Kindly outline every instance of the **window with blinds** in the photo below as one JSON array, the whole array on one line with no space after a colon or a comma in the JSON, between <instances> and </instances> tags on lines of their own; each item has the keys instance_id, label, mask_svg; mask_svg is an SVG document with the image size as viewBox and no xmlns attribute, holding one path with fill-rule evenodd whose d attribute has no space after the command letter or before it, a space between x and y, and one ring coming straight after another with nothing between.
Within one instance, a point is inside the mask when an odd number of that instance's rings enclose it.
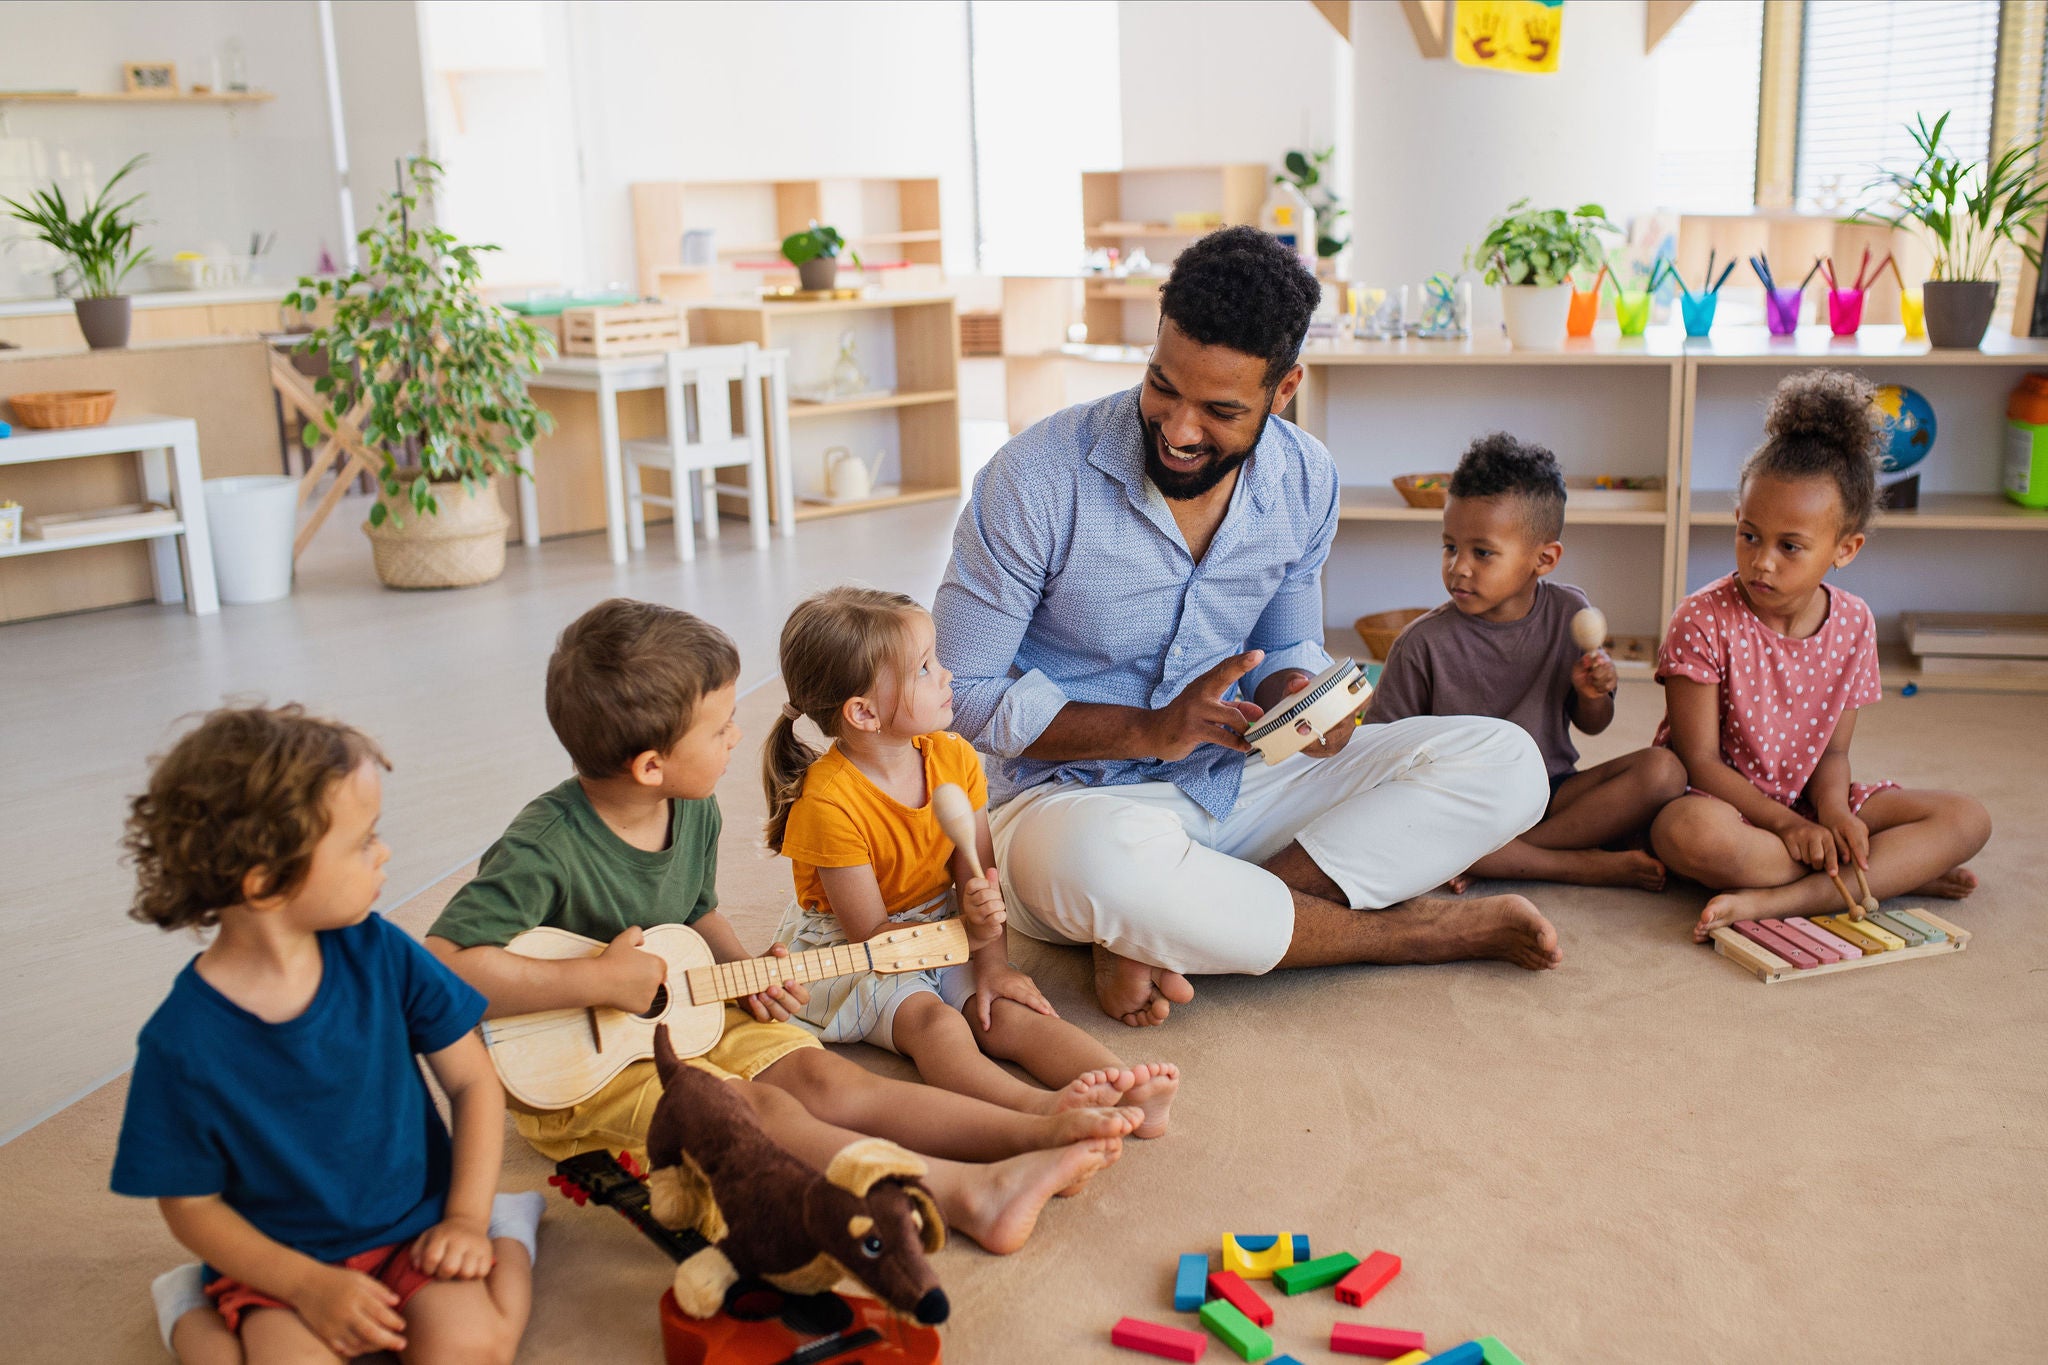
<instances>
[{"instance_id":1,"label":"window with blinds","mask_svg":"<svg viewBox=\"0 0 2048 1365\"><path fill-rule=\"evenodd\" d=\"M1724 0L1693 5L1659 44L1653 56L1657 91L1654 190L1658 207L1702 214L1745 214L1752 210L1758 138L1763 0Z\"/></svg>"},{"instance_id":2,"label":"window with blinds","mask_svg":"<svg viewBox=\"0 0 2048 1365\"><path fill-rule=\"evenodd\" d=\"M1867 202L1865 187L1882 168L1908 169L1918 161L1906 126L1922 115L1930 124L1944 112L1951 113L1944 140L1958 155L1976 161L1989 151L1999 51L1999 5L1996 0L1809 0L1805 3L1795 191L1799 208L1830 213Z\"/></svg>"}]
</instances>

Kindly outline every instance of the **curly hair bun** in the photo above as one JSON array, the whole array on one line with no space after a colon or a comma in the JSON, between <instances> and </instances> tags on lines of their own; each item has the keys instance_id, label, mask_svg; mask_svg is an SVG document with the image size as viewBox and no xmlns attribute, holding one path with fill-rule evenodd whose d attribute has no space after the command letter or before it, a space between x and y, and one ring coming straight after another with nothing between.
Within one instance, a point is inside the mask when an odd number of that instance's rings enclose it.
<instances>
[{"instance_id":1,"label":"curly hair bun","mask_svg":"<svg viewBox=\"0 0 2048 1365\"><path fill-rule=\"evenodd\" d=\"M1789 376L1778 385L1764 422L1766 436L1772 440L1817 443L1833 448L1845 456L1865 456L1875 450L1881 434L1880 418L1872 401L1873 385L1856 375L1840 370L1817 370Z\"/></svg>"}]
</instances>

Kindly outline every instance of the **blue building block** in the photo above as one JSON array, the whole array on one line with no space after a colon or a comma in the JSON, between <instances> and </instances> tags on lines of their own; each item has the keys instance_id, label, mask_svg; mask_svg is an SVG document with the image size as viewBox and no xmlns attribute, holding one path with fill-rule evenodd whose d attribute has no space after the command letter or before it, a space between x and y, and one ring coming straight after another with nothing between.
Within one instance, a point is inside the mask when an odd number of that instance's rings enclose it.
<instances>
[{"instance_id":1,"label":"blue building block","mask_svg":"<svg viewBox=\"0 0 2048 1365\"><path fill-rule=\"evenodd\" d=\"M1284 1354L1272 1358L1266 1365L1304 1365L1301 1361L1290 1355Z\"/></svg>"},{"instance_id":2,"label":"blue building block","mask_svg":"<svg viewBox=\"0 0 2048 1365\"><path fill-rule=\"evenodd\" d=\"M1180 1256L1176 1274L1173 1304L1176 1311L1195 1312L1200 1310L1206 1298L1206 1282L1209 1271L1209 1261L1206 1254L1190 1253Z\"/></svg>"},{"instance_id":3,"label":"blue building block","mask_svg":"<svg viewBox=\"0 0 2048 1365\"><path fill-rule=\"evenodd\" d=\"M1432 1358L1431 1365L1483 1365L1485 1351L1477 1341L1469 1341L1449 1350L1438 1354Z\"/></svg>"}]
</instances>

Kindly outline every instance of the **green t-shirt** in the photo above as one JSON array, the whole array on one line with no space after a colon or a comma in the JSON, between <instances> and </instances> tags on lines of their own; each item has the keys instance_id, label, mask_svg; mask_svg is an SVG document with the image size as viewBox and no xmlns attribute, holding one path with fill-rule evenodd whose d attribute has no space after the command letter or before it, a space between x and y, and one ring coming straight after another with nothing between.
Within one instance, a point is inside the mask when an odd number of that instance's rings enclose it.
<instances>
[{"instance_id":1,"label":"green t-shirt","mask_svg":"<svg viewBox=\"0 0 2048 1365\"><path fill-rule=\"evenodd\" d=\"M548 925L606 943L628 927L691 922L716 908L715 873L722 818L716 799L672 800L668 848L652 853L627 844L605 824L573 777L528 804L482 858L478 874L453 897L428 932L461 946L502 945L528 929Z\"/></svg>"}]
</instances>

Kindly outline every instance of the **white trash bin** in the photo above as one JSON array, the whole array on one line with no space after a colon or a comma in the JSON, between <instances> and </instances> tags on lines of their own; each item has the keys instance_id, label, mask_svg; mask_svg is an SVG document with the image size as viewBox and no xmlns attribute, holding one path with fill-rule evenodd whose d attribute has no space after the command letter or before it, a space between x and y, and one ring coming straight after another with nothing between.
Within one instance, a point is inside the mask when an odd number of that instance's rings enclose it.
<instances>
[{"instance_id":1,"label":"white trash bin","mask_svg":"<svg viewBox=\"0 0 2048 1365\"><path fill-rule=\"evenodd\" d=\"M230 477L204 480L203 488L220 600L230 604L251 604L279 600L290 593L296 530L298 480L288 475Z\"/></svg>"}]
</instances>

